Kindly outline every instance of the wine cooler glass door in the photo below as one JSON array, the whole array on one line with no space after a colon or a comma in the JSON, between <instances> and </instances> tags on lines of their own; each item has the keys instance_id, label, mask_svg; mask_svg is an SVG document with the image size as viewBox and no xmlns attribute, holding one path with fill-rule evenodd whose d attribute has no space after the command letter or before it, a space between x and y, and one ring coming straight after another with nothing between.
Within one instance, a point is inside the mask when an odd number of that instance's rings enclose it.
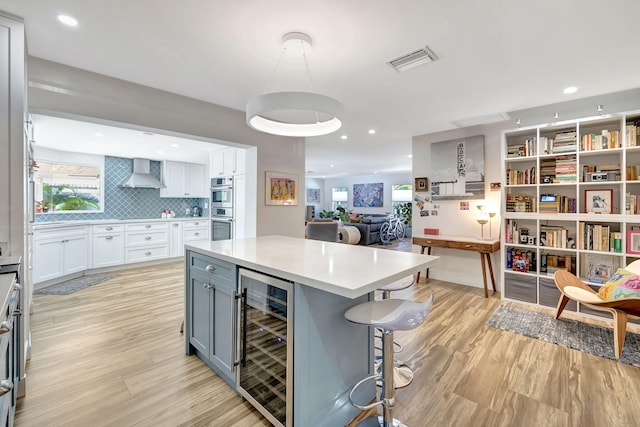
<instances>
[{"instance_id":1,"label":"wine cooler glass door","mask_svg":"<svg viewBox=\"0 0 640 427\"><path fill-rule=\"evenodd\" d=\"M291 420L291 367L292 340L291 331L292 308L289 302L292 298L292 283L247 270L240 269L241 306L239 312L239 323L240 365L238 371L238 390L271 421L277 425L287 426L287 420Z\"/></svg>"}]
</instances>

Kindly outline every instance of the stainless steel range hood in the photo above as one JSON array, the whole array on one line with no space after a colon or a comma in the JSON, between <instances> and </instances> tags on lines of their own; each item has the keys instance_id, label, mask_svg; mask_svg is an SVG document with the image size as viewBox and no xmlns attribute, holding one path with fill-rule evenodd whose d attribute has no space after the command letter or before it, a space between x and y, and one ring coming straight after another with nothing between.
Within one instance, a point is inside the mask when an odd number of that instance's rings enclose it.
<instances>
[{"instance_id":1,"label":"stainless steel range hood","mask_svg":"<svg viewBox=\"0 0 640 427\"><path fill-rule=\"evenodd\" d=\"M122 184L118 187L127 188L149 188L158 189L165 188L167 187L150 174L150 160L138 158L133 158L133 171L130 177Z\"/></svg>"}]
</instances>

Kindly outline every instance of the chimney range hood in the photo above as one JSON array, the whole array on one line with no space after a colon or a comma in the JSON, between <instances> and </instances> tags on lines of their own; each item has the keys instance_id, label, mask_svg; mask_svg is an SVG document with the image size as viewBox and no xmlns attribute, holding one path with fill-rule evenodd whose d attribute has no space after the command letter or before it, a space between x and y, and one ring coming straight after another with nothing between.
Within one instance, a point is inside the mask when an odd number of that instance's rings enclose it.
<instances>
[{"instance_id":1,"label":"chimney range hood","mask_svg":"<svg viewBox=\"0 0 640 427\"><path fill-rule=\"evenodd\" d=\"M149 188L158 189L165 188L167 187L150 174L150 160L138 158L133 158L133 171L129 178L122 184L118 187L125 188Z\"/></svg>"}]
</instances>

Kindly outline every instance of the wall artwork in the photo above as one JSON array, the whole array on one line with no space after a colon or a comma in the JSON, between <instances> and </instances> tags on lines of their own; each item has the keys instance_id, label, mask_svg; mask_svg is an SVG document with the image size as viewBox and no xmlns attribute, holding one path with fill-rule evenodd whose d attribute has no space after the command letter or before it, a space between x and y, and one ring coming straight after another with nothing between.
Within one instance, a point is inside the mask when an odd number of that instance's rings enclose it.
<instances>
[{"instance_id":1,"label":"wall artwork","mask_svg":"<svg viewBox=\"0 0 640 427\"><path fill-rule=\"evenodd\" d=\"M265 187L265 205L282 205L293 206L298 205L297 186L298 177L295 175L277 172L266 172Z\"/></svg>"},{"instance_id":2,"label":"wall artwork","mask_svg":"<svg viewBox=\"0 0 640 427\"><path fill-rule=\"evenodd\" d=\"M353 184L353 207L383 207L383 183L373 183L369 184Z\"/></svg>"},{"instance_id":3,"label":"wall artwork","mask_svg":"<svg viewBox=\"0 0 640 427\"><path fill-rule=\"evenodd\" d=\"M307 202L310 203L320 203L320 189L307 189Z\"/></svg>"},{"instance_id":4,"label":"wall artwork","mask_svg":"<svg viewBox=\"0 0 640 427\"><path fill-rule=\"evenodd\" d=\"M431 192L433 200L483 199L485 191L484 176L484 135L470 137L431 144Z\"/></svg>"}]
</instances>

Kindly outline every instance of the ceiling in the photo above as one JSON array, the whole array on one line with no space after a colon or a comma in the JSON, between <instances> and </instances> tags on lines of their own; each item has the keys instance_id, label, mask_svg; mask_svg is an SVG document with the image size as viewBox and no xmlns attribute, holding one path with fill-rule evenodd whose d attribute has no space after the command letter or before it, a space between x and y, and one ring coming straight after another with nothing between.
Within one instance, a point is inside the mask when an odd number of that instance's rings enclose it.
<instances>
[{"instance_id":1,"label":"ceiling","mask_svg":"<svg viewBox=\"0 0 640 427\"><path fill-rule=\"evenodd\" d=\"M286 58L275 68L282 49L280 41L285 32L302 31L314 39L308 58L314 91L340 100L345 106L344 127L336 133L307 139L307 176L327 177L344 175L404 172L411 170L411 136L456 128L455 121L498 116L506 112L634 88L639 86L640 55L635 54L640 36L640 2L629 0L492 0L482 1L406 0L402 2L386 0L327 0L311 2L296 0L182 0L104 0L87 2L79 0L0 0L0 9L25 18L28 49L30 55L244 111L246 102L266 90L309 90L307 75L299 58ZM398 74L385 62L427 45L440 58L436 61ZM61 25L55 17L61 13L74 16L80 23L75 29ZM563 95L564 87L579 87L575 94Z\"/></svg>"}]
</instances>

